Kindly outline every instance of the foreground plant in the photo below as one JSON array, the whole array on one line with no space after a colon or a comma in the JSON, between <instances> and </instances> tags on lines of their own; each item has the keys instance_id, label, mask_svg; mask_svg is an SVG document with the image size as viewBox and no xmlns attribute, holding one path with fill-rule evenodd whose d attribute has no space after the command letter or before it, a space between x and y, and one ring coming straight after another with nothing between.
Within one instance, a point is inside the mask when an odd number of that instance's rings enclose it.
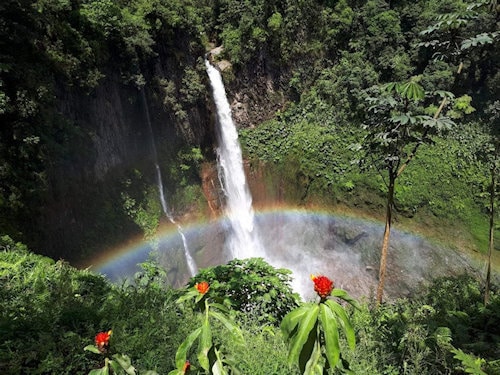
<instances>
[{"instance_id":1,"label":"foreground plant","mask_svg":"<svg viewBox=\"0 0 500 375\"><path fill-rule=\"evenodd\" d=\"M339 324L352 351L355 347L355 334L347 314L342 305L328 297L330 296L338 298L356 307L356 302L343 290L334 288L334 282L327 277L311 275L314 285L314 289L320 298L318 303L306 303L287 314L282 321L281 328L284 335L289 344L288 365L298 364L302 374L319 375L325 374L328 368L337 368L349 372L348 363L342 359L339 336Z\"/></svg>"},{"instance_id":2,"label":"foreground plant","mask_svg":"<svg viewBox=\"0 0 500 375\"><path fill-rule=\"evenodd\" d=\"M243 344L243 336L240 330L229 317L229 311L223 304L212 301L208 298L208 293L210 289L210 285L205 281L196 284L177 300L178 304L194 299L195 305L195 309L199 311L199 315L201 319L201 326L189 334L177 350L175 359L176 369L170 372L169 375L181 375L188 374L190 370L194 368L187 358L189 352L197 340L197 358L200 365L207 374L229 374L229 368L233 373L237 372L236 366L229 358L225 357L221 350L221 346L213 341L212 330L212 321L219 321L232 337L235 344Z\"/></svg>"},{"instance_id":3,"label":"foreground plant","mask_svg":"<svg viewBox=\"0 0 500 375\"><path fill-rule=\"evenodd\" d=\"M90 370L89 375L107 375L111 372L118 374L136 375L136 368L131 364L131 360L129 356L122 354L113 354L110 359L107 355L104 359L104 366L99 369ZM112 330L105 332L100 332L94 337L95 345L88 345L83 349L97 354L104 355L108 353L110 345L109 341L112 334ZM145 375L158 375L155 371L145 371Z\"/></svg>"}]
</instances>

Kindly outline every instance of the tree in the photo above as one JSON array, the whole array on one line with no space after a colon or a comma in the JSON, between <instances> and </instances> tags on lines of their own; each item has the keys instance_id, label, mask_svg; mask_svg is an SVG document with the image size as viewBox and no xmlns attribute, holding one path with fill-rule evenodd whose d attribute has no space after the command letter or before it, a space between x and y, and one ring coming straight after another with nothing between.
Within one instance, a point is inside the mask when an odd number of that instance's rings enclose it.
<instances>
[{"instance_id":1,"label":"tree","mask_svg":"<svg viewBox=\"0 0 500 375\"><path fill-rule=\"evenodd\" d=\"M205 281L211 284L212 295L227 298L231 302L233 309L240 311L262 323L279 323L284 316L298 305L299 297L292 289L290 284L291 280L290 271L285 269L276 269L260 258L241 259L234 259L226 264L208 268L202 270L190 280L189 285L194 285L198 282Z\"/></svg>"},{"instance_id":2,"label":"tree","mask_svg":"<svg viewBox=\"0 0 500 375\"><path fill-rule=\"evenodd\" d=\"M420 33L427 41L417 44L434 50L435 58L449 60L458 64L458 73L460 73L464 65L483 66L483 71L473 72L469 75L481 77L482 80L487 82L487 88L490 92L486 99L498 97L498 85L495 79L498 69L498 41L500 34L498 30L498 12L500 8L496 0L477 0L454 12L438 15L435 23ZM492 103L487 103L483 106L488 108L484 111L486 115L484 120L491 131L489 139L483 143L476 156L489 165L490 173L489 202L489 239L484 301L486 305L489 299L491 272L491 258L494 245L496 186L500 148L499 123L500 103L496 101ZM492 76L491 84L485 79L488 75Z\"/></svg>"},{"instance_id":3,"label":"tree","mask_svg":"<svg viewBox=\"0 0 500 375\"><path fill-rule=\"evenodd\" d=\"M376 298L378 305L382 302L393 210L394 204L394 195L397 178L401 175L414 157L421 144L431 144L433 136L439 135L452 127L454 123L450 118L440 115L452 94L445 92L426 93L423 88L418 82L418 77L414 77L405 83L394 82L373 88L375 95L367 98L371 105L365 126L367 133L362 143L357 148L365 150L365 158L359 162L363 165L374 166L381 174L387 186L385 226L381 254L379 273L379 281ZM425 101L436 95L442 96L441 104L432 116L426 114Z\"/></svg>"},{"instance_id":4,"label":"tree","mask_svg":"<svg viewBox=\"0 0 500 375\"><path fill-rule=\"evenodd\" d=\"M490 142L485 144L485 145L480 156L488 162L490 170L489 209L489 239L485 288L484 301L485 305L489 303L490 295L491 273L491 262L494 245L495 219L495 206L497 186L498 173L500 161L500 102L496 101L487 111L490 115L489 122L491 126Z\"/></svg>"}]
</instances>

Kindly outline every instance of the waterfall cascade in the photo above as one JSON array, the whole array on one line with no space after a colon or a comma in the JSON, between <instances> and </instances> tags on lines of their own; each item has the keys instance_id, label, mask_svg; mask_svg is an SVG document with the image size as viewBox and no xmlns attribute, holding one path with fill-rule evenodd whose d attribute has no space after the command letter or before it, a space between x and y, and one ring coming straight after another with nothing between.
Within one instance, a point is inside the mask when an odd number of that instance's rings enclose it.
<instances>
[{"instance_id":1,"label":"waterfall cascade","mask_svg":"<svg viewBox=\"0 0 500 375\"><path fill-rule=\"evenodd\" d=\"M163 212L170 222L176 226L179 233L181 237L183 245L184 253L189 271L191 276L197 275L197 268L196 264L189 251L187 241L182 229L181 225L176 222L173 217L168 208L164 193L164 189L162 179L161 171L160 167L158 163L158 158L156 146L154 140L154 135L151 123L150 115L144 90L141 90L142 99L144 104L147 122L151 137L152 149L154 160L156 172L158 191L159 189L160 200Z\"/></svg>"},{"instance_id":2,"label":"waterfall cascade","mask_svg":"<svg viewBox=\"0 0 500 375\"><path fill-rule=\"evenodd\" d=\"M218 146L217 151L219 170L219 175L226 198L226 214L229 219L232 231L227 244L233 258L265 257L265 251L256 233L254 222L254 214L252 206L252 198L248 188L244 171L241 151L236 128L232 119L231 111L220 72L205 58L205 64L212 88L213 96L217 111L217 128Z\"/></svg>"}]
</instances>

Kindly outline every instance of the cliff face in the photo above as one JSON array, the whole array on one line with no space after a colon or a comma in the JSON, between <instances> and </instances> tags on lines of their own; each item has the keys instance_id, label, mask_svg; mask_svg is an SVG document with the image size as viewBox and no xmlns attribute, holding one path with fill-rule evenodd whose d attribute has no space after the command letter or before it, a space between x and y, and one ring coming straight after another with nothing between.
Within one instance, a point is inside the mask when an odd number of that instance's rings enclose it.
<instances>
[{"instance_id":1,"label":"cliff face","mask_svg":"<svg viewBox=\"0 0 500 375\"><path fill-rule=\"evenodd\" d=\"M228 61L223 60L216 62L223 75L232 111L234 121L237 127L253 127L267 120L271 119L278 110L282 110L285 106L287 102L287 95L284 89L287 78L287 73L276 68L272 59L264 53L261 53L258 59L250 64L239 68L237 73ZM221 50L220 48L213 50L216 59Z\"/></svg>"},{"instance_id":2,"label":"cliff face","mask_svg":"<svg viewBox=\"0 0 500 375\"><path fill-rule=\"evenodd\" d=\"M48 171L48 187L38 216L29 224L38 229L28 234L27 243L39 252L55 257L62 257L76 263L82 262L93 253L110 247L141 231L124 211L122 195L125 183L135 171L139 171L145 184L156 185L154 141L157 161L162 169L164 189L171 193L177 190L179 181L169 174L172 168L179 167L179 151L195 147L201 148L205 161L203 167L196 171L198 182L205 196L208 216L220 214L223 200L215 167L213 126L215 119L209 82L204 69L201 51L174 57L166 44L158 47L158 56L144 68L142 92L137 85L123 83L123 78L110 67L96 89L89 93L75 87L60 85L56 91L55 107L62 124L64 136L60 141L60 154L53 155ZM262 58L253 65L241 68L238 72L233 71L231 65L223 62L218 63L223 73L235 123L239 127L255 126L273 115L285 102L280 86L280 73L271 71L266 60ZM251 186L263 186L257 174L248 173Z\"/></svg>"},{"instance_id":3,"label":"cliff face","mask_svg":"<svg viewBox=\"0 0 500 375\"><path fill-rule=\"evenodd\" d=\"M176 183L169 178L167 170L181 148L188 146L203 146L211 143L209 128L210 121L205 101L199 101L190 106L184 106L185 114L181 119L177 118L162 101L162 96L157 84L159 79L183 75L181 70L168 70L168 61L162 66L160 56L158 64L145 78L146 82L142 92L137 86L124 84L118 75L111 71L90 94L74 87L63 86L57 87L55 105L65 136L60 141L60 154L52 156L48 171L48 188L45 194L39 216L32 221L36 229L27 235L29 244L39 252L55 257L62 257L78 264L91 254L112 246L140 230L127 215L123 207L122 194L125 182L135 171L139 171L145 183L156 186L155 161L162 168L165 189L173 191Z\"/></svg>"}]
</instances>

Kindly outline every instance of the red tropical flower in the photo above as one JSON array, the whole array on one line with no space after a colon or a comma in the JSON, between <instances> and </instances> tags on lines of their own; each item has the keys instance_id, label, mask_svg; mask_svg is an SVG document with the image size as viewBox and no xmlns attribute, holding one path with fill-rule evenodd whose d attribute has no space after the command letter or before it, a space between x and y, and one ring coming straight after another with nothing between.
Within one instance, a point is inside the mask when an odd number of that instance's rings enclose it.
<instances>
[{"instance_id":1,"label":"red tropical flower","mask_svg":"<svg viewBox=\"0 0 500 375\"><path fill-rule=\"evenodd\" d=\"M184 365L182 370L182 374L188 374L190 370L190 362L188 361L186 361Z\"/></svg>"},{"instance_id":2,"label":"red tropical flower","mask_svg":"<svg viewBox=\"0 0 500 375\"><path fill-rule=\"evenodd\" d=\"M311 279L314 283L314 289L321 298L324 299L330 295L334 287L334 284L332 280L331 281L328 277L321 275L317 276L313 275L311 275Z\"/></svg>"},{"instance_id":3,"label":"red tropical flower","mask_svg":"<svg viewBox=\"0 0 500 375\"><path fill-rule=\"evenodd\" d=\"M208 283L209 282L202 281L204 282L197 283L195 284L195 288L202 294L206 294L208 291L210 287Z\"/></svg>"},{"instance_id":4,"label":"red tropical flower","mask_svg":"<svg viewBox=\"0 0 500 375\"><path fill-rule=\"evenodd\" d=\"M106 351L109 346L109 340L112 333L112 330L110 330L106 332L99 332L95 337L95 343L99 350L99 351L103 352Z\"/></svg>"}]
</instances>

